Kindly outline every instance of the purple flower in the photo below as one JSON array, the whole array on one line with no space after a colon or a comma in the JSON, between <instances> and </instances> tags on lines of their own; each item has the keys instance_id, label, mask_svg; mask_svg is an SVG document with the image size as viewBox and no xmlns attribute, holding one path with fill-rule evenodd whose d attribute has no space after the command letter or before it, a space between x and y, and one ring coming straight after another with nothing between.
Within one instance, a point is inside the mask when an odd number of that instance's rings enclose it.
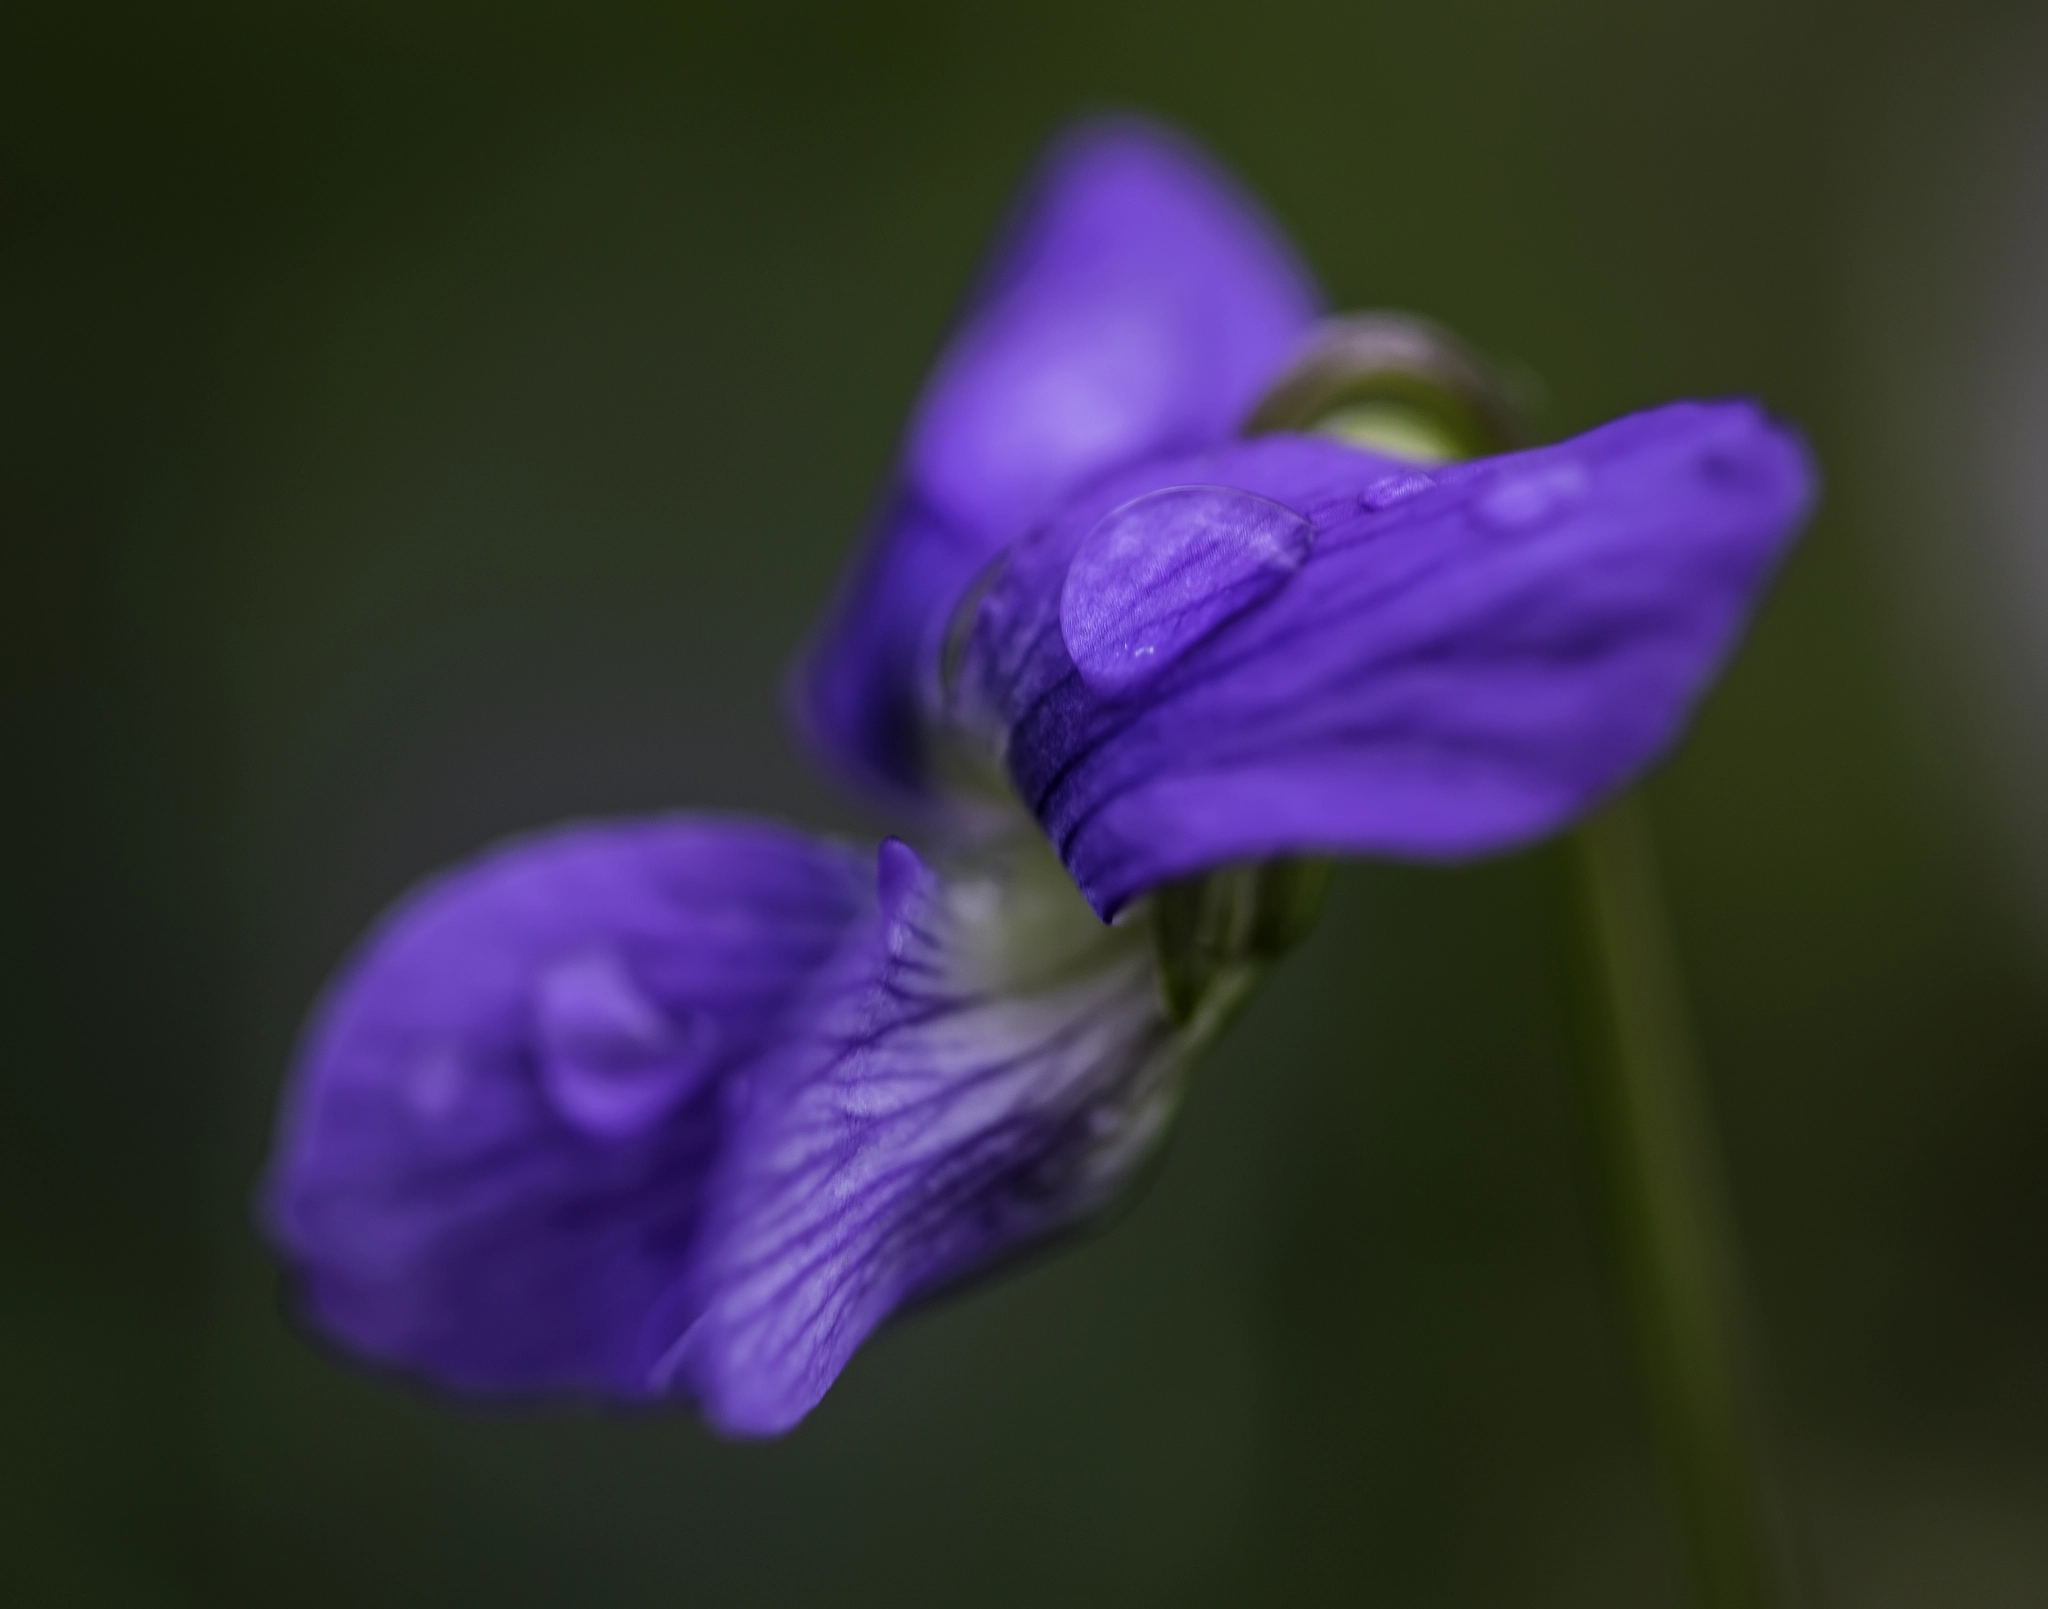
<instances>
[{"instance_id":1,"label":"purple flower","mask_svg":"<svg viewBox=\"0 0 2048 1609\"><path fill-rule=\"evenodd\" d=\"M1345 352L1415 338L1416 326L1321 325L1310 279L1251 204L1180 139L1144 123L1088 125L1056 147L1007 233L917 408L878 530L792 685L800 720L824 756L915 822L926 856L891 838L875 858L775 827L696 816L571 827L496 849L403 899L332 983L299 1051L263 1209L312 1321L362 1355L462 1389L688 1399L728 1433L777 1434L813 1408L863 1339L900 1307L1087 1221L1119 1192L1170 1121L1188 1066L1312 917L1323 856L1464 857L1521 845L1573 822L1668 747L1729 650L1810 500L1811 473L1798 442L1749 403L1679 404L1626 419L1559 446L1452 464L1424 462L1380 392L1344 393ZM1485 396L1449 384L1445 431L1487 426ZM1464 361L1447 345L1380 372L1409 385Z\"/></svg>"}]
</instances>

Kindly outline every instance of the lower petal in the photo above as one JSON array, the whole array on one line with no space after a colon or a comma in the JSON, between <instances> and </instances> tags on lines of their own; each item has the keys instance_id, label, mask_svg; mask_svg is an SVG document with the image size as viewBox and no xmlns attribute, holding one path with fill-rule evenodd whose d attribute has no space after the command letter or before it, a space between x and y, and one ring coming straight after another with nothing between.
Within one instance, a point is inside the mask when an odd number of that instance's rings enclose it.
<instances>
[{"instance_id":1,"label":"lower petal","mask_svg":"<svg viewBox=\"0 0 2048 1609\"><path fill-rule=\"evenodd\" d=\"M1148 919L1104 928L1036 839L974 866L936 872L894 840L881 853L882 918L802 1038L760 1066L732 1135L706 1241L704 1312L672 1361L712 1421L730 1434L767 1435L789 1429L817 1403L864 1338L902 1305L1088 1221L1115 1198L1162 1134L1178 1098L1185 1065L1214 1022L1175 1026L1163 1008Z\"/></svg>"},{"instance_id":2,"label":"lower petal","mask_svg":"<svg viewBox=\"0 0 2048 1609\"><path fill-rule=\"evenodd\" d=\"M584 1391L631 1399L657 1392L648 1369L690 1319L687 1273L703 1220L705 1184L722 1141L728 1086L773 1037L791 1002L873 904L864 856L778 828L734 821L677 818L571 827L506 845L432 881L399 903L330 987L298 1055L261 1208L270 1234L292 1266L304 1311L351 1350L462 1389Z\"/></svg>"}]
</instances>

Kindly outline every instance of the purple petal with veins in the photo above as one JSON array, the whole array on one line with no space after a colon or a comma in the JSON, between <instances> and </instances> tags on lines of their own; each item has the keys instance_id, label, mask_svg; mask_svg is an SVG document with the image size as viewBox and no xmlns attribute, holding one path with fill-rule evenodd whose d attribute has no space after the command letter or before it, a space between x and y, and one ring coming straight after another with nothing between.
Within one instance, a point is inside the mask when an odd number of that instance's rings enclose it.
<instances>
[{"instance_id":1,"label":"purple petal with veins","mask_svg":"<svg viewBox=\"0 0 2048 1609\"><path fill-rule=\"evenodd\" d=\"M1156 883L1234 862L1309 852L1439 859L1495 853L1559 829L1637 775L1671 744L1738 637L1813 497L1812 468L1799 441L1748 403L1678 404L1623 420L1556 447L1436 470L1431 484L1387 500L1388 461L1315 438L1270 437L1134 470L1089 493L1018 550L980 605L960 676L959 719L1004 755L1014 783L1090 900L1107 916ZM1211 604L1172 590L1158 607L1196 625L1137 693L1099 666L1119 612L1141 623L1149 606L1130 599L1131 567L1094 562L1095 533L1134 497L1163 496L1158 553L1207 552L1235 516L1158 489L1199 481L1280 505L1320 531L1292 579L1250 602L1228 569L1187 571L1218 587Z\"/></svg>"},{"instance_id":2,"label":"purple petal with veins","mask_svg":"<svg viewBox=\"0 0 2048 1609\"><path fill-rule=\"evenodd\" d=\"M864 857L777 827L677 818L576 827L517 842L437 878L399 903L331 986L299 1055L263 1208L269 1231L293 1269L303 1311L368 1357L471 1390L577 1389L630 1398L649 1395L647 1364L693 1316L672 1300L687 1284L710 1170L723 1141L725 1088L772 1039L793 1001L873 905Z\"/></svg>"}]
</instances>

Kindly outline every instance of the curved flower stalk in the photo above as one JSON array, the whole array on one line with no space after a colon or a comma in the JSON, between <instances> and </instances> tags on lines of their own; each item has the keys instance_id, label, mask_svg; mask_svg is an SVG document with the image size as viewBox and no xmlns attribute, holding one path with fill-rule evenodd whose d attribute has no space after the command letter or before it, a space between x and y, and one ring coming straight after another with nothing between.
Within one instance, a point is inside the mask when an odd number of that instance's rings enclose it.
<instances>
[{"instance_id":1,"label":"curved flower stalk","mask_svg":"<svg viewBox=\"0 0 2048 1609\"><path fill-rule=\"evenodd\" d=\"M792 683L797 717L823 757L901 812L923 849L892 838L872 857L776 827L691 817L577 826L498 849L402 900L332 984L298 1055L263 1207L313 1321L360 1354L460 1389L686 1399L729 1434L778 1434L818 1403L860 1342L899 1308L1089 1221L1119 1194L1169 1123L1190 1063L1312 921L1327 856L1457 858L1494 853L1559 830L1634 778L1672 742L1738 636L1811 497L1800 445L1749 403L1674 404L1550 448L1445 464L1502 428L1458 350L1413 322L1319 321L1313 284L1252 203L1174 134L1125 120L1085 125L1055 147L1009 228L918 405L877 531Z\"/></svg>"}]
</instances>

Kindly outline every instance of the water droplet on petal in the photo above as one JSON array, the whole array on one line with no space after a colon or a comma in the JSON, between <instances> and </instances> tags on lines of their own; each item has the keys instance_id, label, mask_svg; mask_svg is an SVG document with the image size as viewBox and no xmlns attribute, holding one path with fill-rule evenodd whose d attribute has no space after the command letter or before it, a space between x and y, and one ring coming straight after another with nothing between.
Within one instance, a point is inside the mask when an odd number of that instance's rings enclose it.
<instances>
[{"instance_id":1,"label":"water droplet on petal","mask_svg":"<svg viewBox=\"0 0 2048 1609\"><path fill-rule=\"evenodd\" d=\"M1561 516L1581 500L1591 480L1585 467L1576 461L1562 460L1505 473L1482 493L1473 508L1482 522L1500 531L1527 530Z\"/></svg>"},{"instance_id":2,"label":"water droplet on petal","mask_svg":"<svg viewBox=\"0 0 2048 1609\"><path fill-rule=\"evenodd\" d=\"M1317 536L1312 522L1280 504L1242 490L1213 486L1185 486L1153 492L1115 509L1086 537L1069 568L1061 599L1060 622L1066 648L1089 687L1108 696L1130 691L1157 676L1188 648L1240 613L1264 601L1288 582L1306 559Z\"/></svg>"},{"instance_id":3,"label":"water droplet on petal","mask_svg":"<svg viewBox=\"0 0 2048 1609\"><path fill-rule=\"evenodd\" d=\"M536 1045L543 1087L559 1114L577 1128L598 1138L621 1139L643 1132L666 1115L698 1085L709 1068L715 1035L709 1023L692 1013L677 1018L648 997L618 956L606 950L562 957L540 973L534 991Z\"/></svg>"},{"instance_id":4,"label":"water droplet on petal","mask_svg":"<svg viewBox=\"0 0 2048 1609\"><path fill-rule=\"evenodd\" d=\"M1434 488L1436 482L1431 476L1417 471L1400 471L1373 481L1357 496L1359 504L1369 511L1381 511Z\"/></svg>"}]
</instances>

